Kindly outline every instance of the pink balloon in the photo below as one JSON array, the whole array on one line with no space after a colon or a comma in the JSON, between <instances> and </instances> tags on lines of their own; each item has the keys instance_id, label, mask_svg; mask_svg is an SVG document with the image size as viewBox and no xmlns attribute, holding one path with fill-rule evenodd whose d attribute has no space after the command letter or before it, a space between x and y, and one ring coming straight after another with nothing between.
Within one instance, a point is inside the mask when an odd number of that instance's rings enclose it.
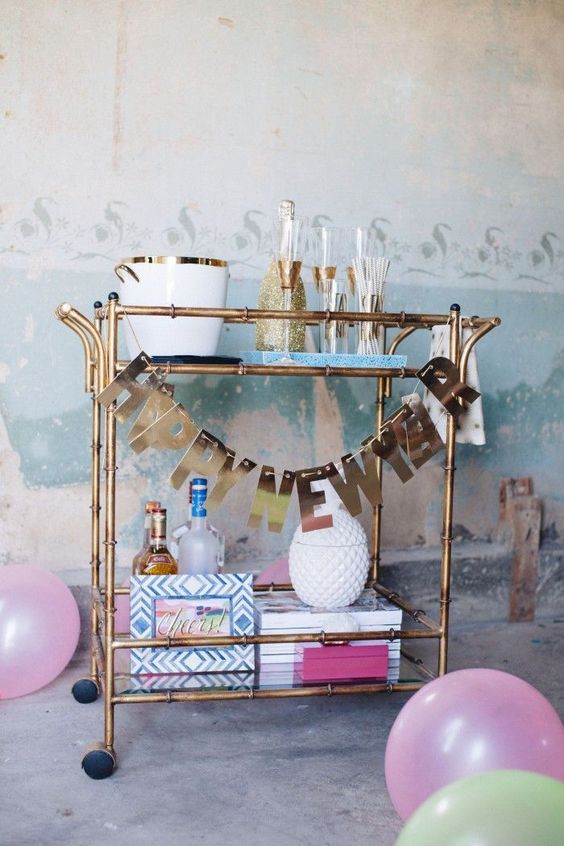
<instances>
[{"instance_id":1,"label":"pink balloon","mask_svg":"<svg viewBox=\"0 0 564 846\"><path fill-rule=\"evenodd\" d=\"M385 773L389 795L399 815L405 819L428 797L443 786L462 778L486 771L506 769L532 771L564 781L564 727L555 709L533 686L510 674L492 669L468 669L450 673L434 680L418 691L399 712L389 736L385 756Z\"/></svg>"},{"instance_id":2,"label":"pink balloon","mask_svg":"<svg viewBox=\"0 0 564 846\"><path fill-rule=\"evenodd\" d=\"M255 585L286 584L290 584L289 567L288 558L281 558L270 565L257 576L255 580Z\"/></svg>"},{"instance_id":3,"label":"pink balloon","mask_svg":"<svg viewBox=\"0 0 564 846\"><path fill-rule=\"evenodd\" d=\"M50 572L33 566L19 565L0 566L0 699L7 699L25 695L45 686L59 675L71 659L77 646L80 630L79 612L76 601L68 587L56 576Z\"/></svg>"},{"instance_id":4,"label":"pink balloon","mask_svg":"<svg viewBox=\"0 0 564 846\"><path fill-rule=\"evenodd\" d=\"M117 594L114 603L116 610L114 624L116 634L129 634L130 628L130 599L129 595ZM114 654L115 670L120 673L128 673L130 666L130 649L119 649ZM122 586L129 586L130 580L129 576L122 581Z\"/></svg>"},{"instance_id":5,"label":"pink balloon","mask_svg":"<svg viewBox=\"0 0 564 846\"><path fill-rule=\"evenodd\" d=\"M129 634L130 626L130 616L129 595L119 594L115 596L115 602L114 602L116 610L114 621L115 634ZM129 586L129 579L123 582L123 586Z\"/></svg>"}]
</instances>

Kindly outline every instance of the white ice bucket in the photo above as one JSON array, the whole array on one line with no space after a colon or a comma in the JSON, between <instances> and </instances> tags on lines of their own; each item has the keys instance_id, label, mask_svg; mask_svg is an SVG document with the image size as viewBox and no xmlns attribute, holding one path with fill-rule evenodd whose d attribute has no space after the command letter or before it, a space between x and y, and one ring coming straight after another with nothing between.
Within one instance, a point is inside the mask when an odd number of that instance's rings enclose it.
<instances>
[{"instance_id":1,"label":"white ice bucket","mask_svg":"<svg viewBox=\"0 0 564 846\"><path fill-rule=\"evenodd\" d=\"M122 259L114 269L121 281L120 300L127 311L127 305L224 308L226 303L227 285L229 275L227 262L219 259L171 256L142 256ZM222 318L186 317L177 318L152 316L124 316L123 325L129 356L133 359L142 349L151 356L212 356L216 354L223 322Z\"/></svg>"}]
</instances>

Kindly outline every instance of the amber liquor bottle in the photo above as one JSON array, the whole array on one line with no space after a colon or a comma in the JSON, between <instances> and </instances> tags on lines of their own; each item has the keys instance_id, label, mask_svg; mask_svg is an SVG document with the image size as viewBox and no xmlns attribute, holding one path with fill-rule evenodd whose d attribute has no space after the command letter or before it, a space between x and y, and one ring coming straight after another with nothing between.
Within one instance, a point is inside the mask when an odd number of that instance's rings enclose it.
<instances>
[{"instance_id":1,"label":"amber liquor bottle","mask_svg":"<svg viewBox=\"0 0 564 846\"><path fill-rule=\"evenodd\" d=\"M143 562L142 567L142 575L174 575L178 573L177 563L175 559L169 551L166 544L166 508L151 512L151 528L150 549Z\"/></svg>"},{"instance_id":2,"label":"amber liquor bottle","mask_svg":"<svg viewBox=\"0 0 564 846\"><path fill-rule=\"evenodd\" d=\"M144 531L143 543L141 548L134 557L132 563L132 575L141 575L144 561L151 549L150 541L151 535L151 513L160 509L160 501L146 501L145 506Z\"/></svg>"}]
</instances>

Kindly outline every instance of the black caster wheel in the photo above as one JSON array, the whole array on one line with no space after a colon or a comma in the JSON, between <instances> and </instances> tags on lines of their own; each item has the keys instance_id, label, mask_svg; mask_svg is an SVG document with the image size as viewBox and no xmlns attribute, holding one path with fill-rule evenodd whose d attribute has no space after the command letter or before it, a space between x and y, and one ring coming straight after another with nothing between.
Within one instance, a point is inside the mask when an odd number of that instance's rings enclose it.
<instances>
[{"instance_id":1,"label":"black caster wheel","mask_svg":"<svg viewBox=\"0 0 564 846\"><path fill-rule=\"evenodd\" d=\"M100 692L98 684L93 680L89 678L81 678L72 686L72 694L75 700L81 704L85 704L93 702L98 698Z\"/></svg>"},{"instance_id":2,"label":"black caster wheel","mask_svg":"<svg viewBox=\"0 0 564 846\"><path fill-rule=\"evenodd\" d=\"M87 775L91 778L96 780L108 778L113 772L116 766L116 760L115 753L105 747L101 744L96 744L87 751L82 760L82 767Z\"/></svg>"}]
</instances>

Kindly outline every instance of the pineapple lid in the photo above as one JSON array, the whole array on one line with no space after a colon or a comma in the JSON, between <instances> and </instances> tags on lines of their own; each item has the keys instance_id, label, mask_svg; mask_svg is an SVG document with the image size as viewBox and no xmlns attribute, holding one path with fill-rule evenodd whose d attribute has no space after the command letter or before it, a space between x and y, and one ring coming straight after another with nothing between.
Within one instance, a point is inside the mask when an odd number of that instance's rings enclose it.
<instances>
[{"instance_id":1,"label":"pineapple lid","mask_svg":"<svg viewBox=\"0 0 564 846\"><path fill-rule=\"evenodd\" d=\"M355 519L344 507L340 506L324 513L331 513L333 523L332 527L304 532L300 523L294 534L292 544L300 544L305 546L324 547L338 547L367 546L366 534L360 522Z\"/></svg>"}]
</instances>

